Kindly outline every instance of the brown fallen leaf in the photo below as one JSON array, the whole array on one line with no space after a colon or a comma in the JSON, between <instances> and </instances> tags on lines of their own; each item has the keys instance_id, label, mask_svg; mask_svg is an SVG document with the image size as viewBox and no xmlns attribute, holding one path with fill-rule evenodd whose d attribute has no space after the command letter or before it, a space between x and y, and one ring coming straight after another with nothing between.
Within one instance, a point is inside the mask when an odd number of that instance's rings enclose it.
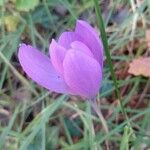
<instances>
[{"instance_id":1,"label":"brown fallen leaf","mask_svg":"<svg viewBox=\"0 0 150 150\"><path fill-rule=\"evenodd\" d=\"M135 76L142 75L146 77L150 77L150 57L144 57L146 58L139 57L141 58L134 59L130 64L129 68L128 73L135 75Z\"/></svg>"}]
</instances>

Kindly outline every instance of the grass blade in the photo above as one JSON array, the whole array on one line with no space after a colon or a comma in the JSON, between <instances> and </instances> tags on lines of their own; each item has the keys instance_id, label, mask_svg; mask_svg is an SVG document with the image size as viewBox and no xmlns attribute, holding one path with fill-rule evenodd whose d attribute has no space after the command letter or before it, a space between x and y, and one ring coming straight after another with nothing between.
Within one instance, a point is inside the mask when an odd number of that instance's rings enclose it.
<instances>
[{"instance_id":1,"label":"grass blade","mask_svg":"<svg viewBox=\"0 0 150 150\"><path fill-rule=\"evenodd\" d=\"M119 99L122 112L127 119L127 116L125 110L123 106L122 102L121 98L122 99L120 94L117 81L113 67L112 60L111 61L111 56L108 44L108 42L105 30L103 19L101 13L101 11L99 5L98 0L93 0L94 2L97 19L98 25L100 31L103 44L105 53L106 54L106 58L108 62L109 67L113 81L114 82L115 90L116 97Z\"/></svg>"}]
</instances>

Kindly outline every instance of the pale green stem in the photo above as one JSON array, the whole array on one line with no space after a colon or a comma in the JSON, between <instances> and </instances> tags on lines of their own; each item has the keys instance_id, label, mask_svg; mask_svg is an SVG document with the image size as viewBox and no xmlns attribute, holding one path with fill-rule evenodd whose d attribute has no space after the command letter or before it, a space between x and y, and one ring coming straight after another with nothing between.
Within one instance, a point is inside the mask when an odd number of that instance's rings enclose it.
<instances>
[{"instance_id":1,"label":"pale green stem","mask_svg":"<svg viewBox=\"0 0 150 150\"><path fill-rule=\"evenodd\" d=\"M101 111L98 107L96 102L96 98L92 99L87 100L90 102L90 103L92 107L98 116L101 121L103 128L106 134L110 133L109 132L109 130L105 119ZM108 140L106 140L106 144L107 150L109 150L109 144Z\"/></svg>"}]
</instances>

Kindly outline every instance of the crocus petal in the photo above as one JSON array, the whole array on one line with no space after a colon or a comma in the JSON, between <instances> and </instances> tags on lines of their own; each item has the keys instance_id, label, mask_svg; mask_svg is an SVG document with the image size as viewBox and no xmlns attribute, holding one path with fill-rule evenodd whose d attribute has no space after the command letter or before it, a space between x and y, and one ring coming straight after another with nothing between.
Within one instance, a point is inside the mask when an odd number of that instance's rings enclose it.
<instances>
[{"instance_id":1,"label":"crocus petal","mask_svg":"<svg viewBox=\"0 0 150 150\"><path fill-rule=\"evenodd\" d=\"M69 50L66 54L63 64L64 68L64 78L68 86L79 95L80 95L87 98L91 98L95 97L99 90L101 81L102 79L102 71L100 65L94 58L90 57L82 52L74 50Z\"/></svg>"},{"instance_id":2,"label":"crocus petal","mask_svg":"<svg viewBox=\"0 0 150 150\"><path fill-rule=\"evenodd\" d=\"M59 38L58 40L58 44L64 47L64 48L69 49L70 48L70 44L74 41L77 41L79 39L75 33L73 32L63 32Z\"/></svg>"},{"instance_id":3,"label":"crocus petal","mask_svg":"<svg viewBox=\"0 0 150 150\"><path fill-rule=\"evenodd\" d=\"M57 72L61 75L63 74L63 66L62 63L63 65L63 60L65 56L67 50L58 44L57 44L55 40L53 39L50 45L49 50L52 64Z\"/></svg>"},{"instance_id":4,"label":"crocus petal","mask_svg":"<svg viewBox=\"0 0 150 150\"><path fill-rule=\"evenodd\" d=\"M86 54L92 57L93 57L93 55L89 48L83 43L78 41L75 41L71 43L72 50L73 49L75 49L81 51Z\"/></svg>"},{"instance_id":5,"label":"crocus petal","mask_svg":"<svg viewBox=\"0 0 150 150\"><path fill-rule=\"evenodd\" d=\"M100 62L101 66L103 66L103 46L101 41L97 33L94 28L91 27L87 22L80 20L78 20L76 25L75 32L77 35L77 36L81 38L81 40L80 38L81 42L87 45L94 55L95 59L99 62Z\"/></svg>"},{"instance_id":6,"label":"crocus petal","mask_svg":"<svg viewBox=\"0 0 150 150\"><path fill-rule=\"evenodd\" d=\"M60 93L67 93L67 86L64 81L63 81L61 77L60 78L54 69L49 58L40 52L36 49L31 46L23 44L21 44L18 55L19 61L24 70L30 78L31 78L36 82L42 86L50 90Z\"/></svg>"}]
</instances>

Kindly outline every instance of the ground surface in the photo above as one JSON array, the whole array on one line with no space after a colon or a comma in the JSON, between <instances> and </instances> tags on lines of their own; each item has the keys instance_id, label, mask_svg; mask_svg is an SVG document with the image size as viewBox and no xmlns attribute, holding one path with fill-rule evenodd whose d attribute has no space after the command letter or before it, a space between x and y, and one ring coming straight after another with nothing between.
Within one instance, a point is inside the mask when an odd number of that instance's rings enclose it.
<instances>
[{"instance_id":1,"label":"ground surface","mask_svg":"<svg viewBox=\"0 0 150 150\"><path fill-rule=\"evenodd\" d=\"M27 43L39 48L42 51L47 54L49 43L52 38L57 38L62 31L73 29L76 19L81 19L86 20L98 30L93 0L41 0L38 4L38 0L29 1L13 0L0 0L0 91L0 149L5 150L53 150L57 149L68 150L105 150L108 141L110 149L114 150L121 149L119 150L135 149L144 150L150 148L150 110L149 106L150 94L150 82L148 73L150 61L144 62L144 68L147 67L142 75L134 75L137 68L141 69L143 66L138 65L129 73L129 68L132 61L139 57L144 58L149 57L150 41L150 4L149 0L131 0L123 1L119 0L111 1L105 1L100 5L102 9L111 55L115 72L122 97L124 107L130 121L130 125L133 130L130 129L125 118L121 112L119 102L114 93L115 89L106 59L104 63L104 71L102 87L97 99L99 108L101 109L109 129L109 134L105 133L102 127L101 122L97 115L91 110L90 105L87 101L83 101L80 97L62 95L50 92L42 88L29 79L23 71L18 61L17 55L19 44L23 42Z\"/></svg>"}]
</instances>

